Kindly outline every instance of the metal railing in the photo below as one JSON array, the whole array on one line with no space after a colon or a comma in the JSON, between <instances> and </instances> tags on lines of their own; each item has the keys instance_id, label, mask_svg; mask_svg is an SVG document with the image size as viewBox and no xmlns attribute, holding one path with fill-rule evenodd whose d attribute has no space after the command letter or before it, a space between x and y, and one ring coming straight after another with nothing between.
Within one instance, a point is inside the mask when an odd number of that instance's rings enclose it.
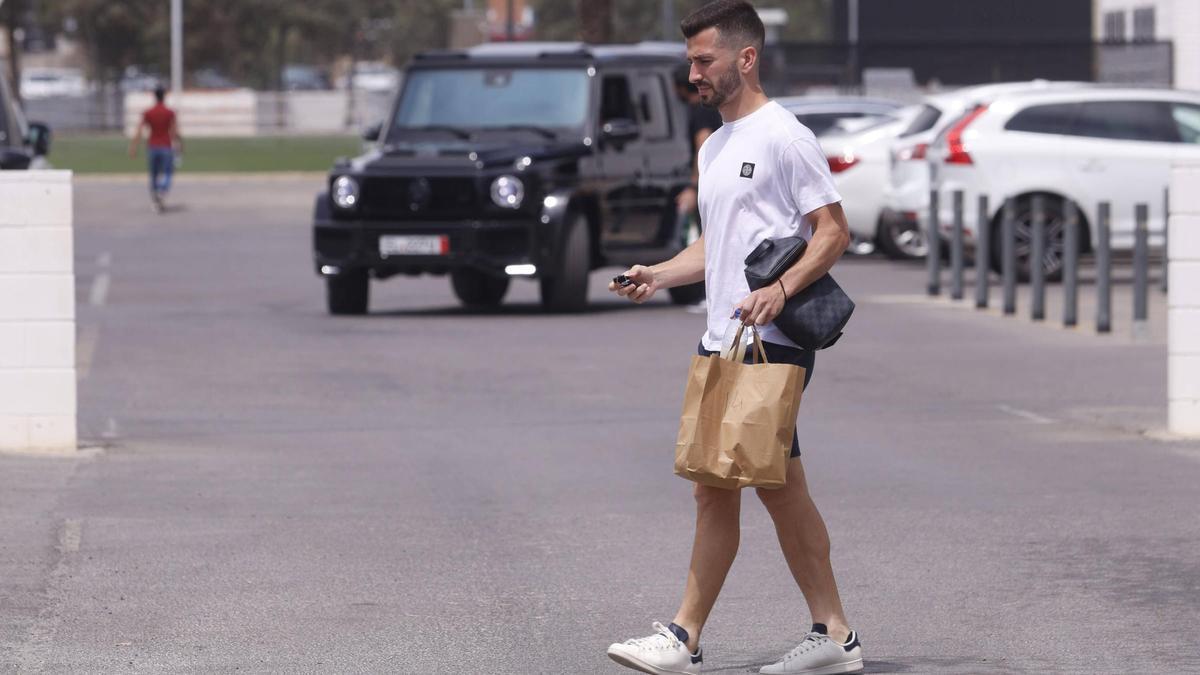
<instances>
[{"instance_id":1,"label":"metal railing","mask_svg":"<svg viewBox=\"0 0 1200 675\"><path fill-rule=\"evenodd\" d=\"M1095 331L1102 334L1112 332L1112 204L1106 201L1096 204L1094 245L1090 256L1084 253L1080 209L1073 201L1065 200L1062 211L1062 323L1066 328L1078 325L1080 274L1081 264L1090 263L1094 270L1096 289ZM949 248L949 297L953 300L963 300L966 251L964 234L966 217L963 191L953 191L953 217L948 236L944 235L940 220L940 193L934 189L930 195L928 242L935 242L928 247L926 267L928 277L927 291L930 296L940 296L942 291L942 247L936 243L945 240ZM1034 322L1046 320L1047 267L1049 243L1047 236L1047 196L1035 195L1029 201L1029 213L1027 274L1029 282L1029 317ZM1151 212L1150 204L1138 203L1134 207L1134 231L1132 255L1132 338L1143 339L1148 333L1149 300L1151 256L1149 223ZM1016 224L1017 201L1010 196L1004 200L1000 218L1000 280L1002 287L1002 315L1017 314L1018 266ZM985 310L989 307L991 286L992 227L987 195L978 199L975 257L975 308ZM1167 227L1169 211L1169 191L1164 191L1162 207L1163 222L1162 237L1160 291L1167 292Z\"/></svg>"}]
</instances>

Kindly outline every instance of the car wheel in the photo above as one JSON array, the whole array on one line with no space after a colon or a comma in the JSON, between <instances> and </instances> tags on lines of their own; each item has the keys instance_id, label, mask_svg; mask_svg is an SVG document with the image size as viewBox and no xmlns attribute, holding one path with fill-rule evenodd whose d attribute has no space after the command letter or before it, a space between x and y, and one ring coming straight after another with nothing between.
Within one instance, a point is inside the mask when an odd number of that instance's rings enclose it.
<instances>
[{"instance_id":1,"label":"car wheel","mask_svg":"<svg viewBox=\"0 0 1200 675\"><path fill-rule=\"evenodd\" d=\"M588 284L590 269L590 242L586 219L577 215L570 223L566 233L558 275L540 278L541 302L546 310L554 312L569 312L580 311L586 307Z\"/></svg>"},{"instance_id":2,"label":"car wheel","mask_svg":"<svg viewBox=\"0 0 1200 675\"><path fill-rule=\"evenodd\" d=\"M326 278L327 303L328 313L335 315L361 315L367 313L369 298L369 278L366 270L357 270Z\"/></svg>"},{"instance_id":3,"label":"car wheel","mask_svg":"<svg viewBox=\"0 0 1200 675\"><path fill-rule=\"evenodd\" d=\"M678 305L693 305L705 299L706 295L705 290L705 286L703 282L676 287L668 289L669 296L672 303Z\"/></svg>"},{"instance_id":4,"label":"car wheel","mask_svg":"<svg viewBox=\"0 0 1200 675\"><path fill-rule=\"evenodd\" d=\"M500 304L506 294L510 284L510 278L493 276L478 270L469 268L463 268L452 271L451 276L452 287L456 295L463 305L469 307L494 307Z\"/></svg>"},{"instance_id":5,"label":"car wheel","mask_svg":"<svg viewBox=\"0 0 1200 675\"><path fill-rule=\"evenodd\" d=\"M880 248L888 258L898 260L923 258L928 254L928 249L925 235L915 221L885 220L880 225L877 239Z\"/></svg>"},{"instance_id":6,"label":"car wheel","mask_svg":"<svg viewBox=\"0 0 1200 675\"><path fill-rule=\"evenodd\" d=\"M1065 219L1062 201L1056 198L1045 198L1045 223L1046 243L1042 266L1046 281L1059 281L1062 277L1065 246ZM1030 278L1030 257L1032 253L1032 200L1028 197L1017 200L1014 218L1014 236L1017 279L1022 282L1028 282ZM993 270L1001 274L1003 269L1002 254L1002 238L1003 234L1002 221L998 218L991 227L991 261Z\"/></svg>"}]
</instances>

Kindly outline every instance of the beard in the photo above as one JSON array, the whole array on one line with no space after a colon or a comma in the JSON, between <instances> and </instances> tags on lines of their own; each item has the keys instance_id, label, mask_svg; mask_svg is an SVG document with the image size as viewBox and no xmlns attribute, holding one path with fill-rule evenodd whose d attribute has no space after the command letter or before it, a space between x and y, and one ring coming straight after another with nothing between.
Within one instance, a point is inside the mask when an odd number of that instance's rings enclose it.
<instances>
[{"instance_id":1,"label":"beard","mask_svg":"<svg viewBox=\"0 0 1200 675\"><path fill-rule=\"evenodd\" d=\"M707 97L702 94L701 101L703 105L713 108L718 108L737 92L741 85L741 79L735 69L730 68L714 82L704 82L711 90Z\"/></svg>"}]
</instances>

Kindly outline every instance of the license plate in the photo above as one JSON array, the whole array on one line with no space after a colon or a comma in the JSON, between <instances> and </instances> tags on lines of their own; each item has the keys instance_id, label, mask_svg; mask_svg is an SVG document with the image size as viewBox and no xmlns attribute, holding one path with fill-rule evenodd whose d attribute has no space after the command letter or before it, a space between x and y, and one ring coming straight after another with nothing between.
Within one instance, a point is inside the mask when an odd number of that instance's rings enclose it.
<instances>
[{"instance_id":1,"label":"license plate","mask_svg":"<svg viewBox=\"0 0 1200 675\"><path fill-rule=\"evenodd\" d=\"M393 255L443 255L449 253L449 241L447 236L441 235L382 235L379 240L379 247L380 255L385 257Z\"/></svg>"}]
</instances>

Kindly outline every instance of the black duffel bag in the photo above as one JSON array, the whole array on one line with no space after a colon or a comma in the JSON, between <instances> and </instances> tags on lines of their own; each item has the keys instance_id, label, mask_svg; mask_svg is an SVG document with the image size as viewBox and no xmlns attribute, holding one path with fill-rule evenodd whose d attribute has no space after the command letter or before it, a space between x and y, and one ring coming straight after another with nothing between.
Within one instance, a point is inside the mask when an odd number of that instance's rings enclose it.
<instances>
[{"instance_id":1,"label":"black duffel bag","mask_svg":"<svg viewBox=\"0 0 1200 675\"><path fill-rule=\"evenodd\" d=\"M832 346L839 338L855 307L854 303L830 275L827 273L788 299L783 309L773 322L786 336L802 348L808 350L818 350ZM751 291L756 290L777 282L783 272L792 267L803 254L807 245L806 240L799 236L763 240L745 259L745 275Z\"/></svg>"}]
</instances>

